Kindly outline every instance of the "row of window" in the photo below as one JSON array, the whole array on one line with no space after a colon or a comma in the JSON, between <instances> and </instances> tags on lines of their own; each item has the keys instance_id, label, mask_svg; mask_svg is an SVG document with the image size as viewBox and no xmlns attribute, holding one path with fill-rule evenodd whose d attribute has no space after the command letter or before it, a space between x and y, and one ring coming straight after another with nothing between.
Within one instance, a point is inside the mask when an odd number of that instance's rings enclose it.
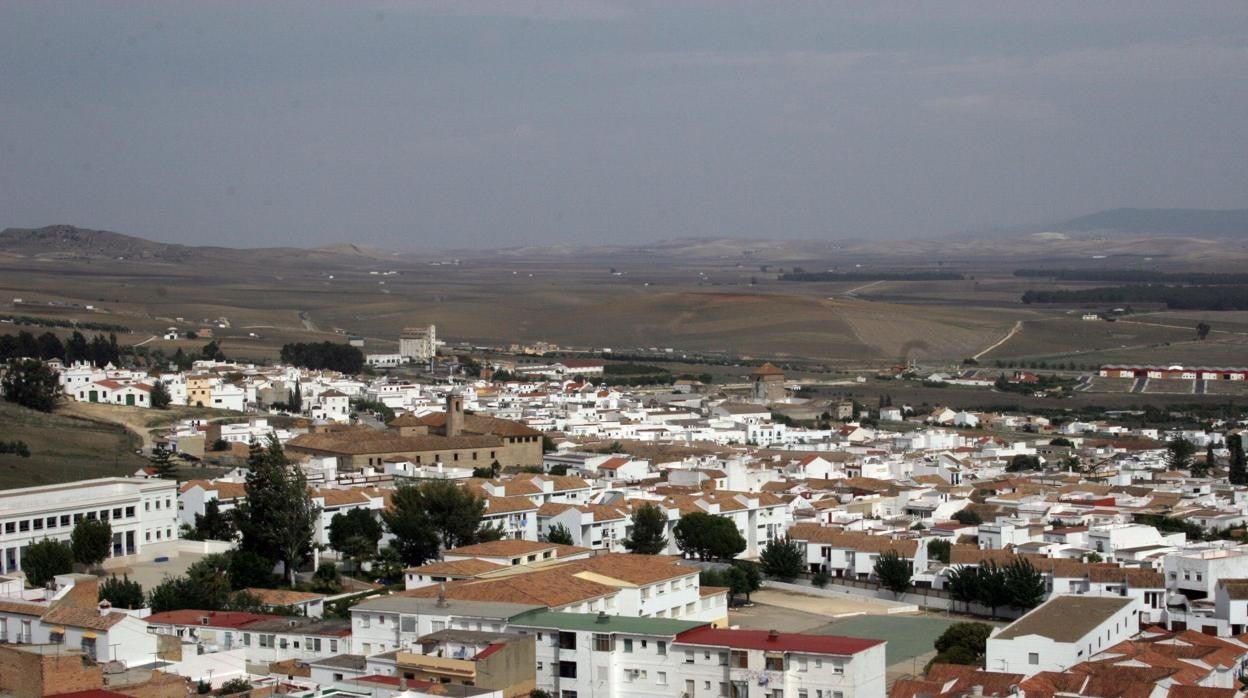
<instances>
[{"instance_id":1,"label":"row of window","mask_svg":"<svg viewBox=\"0 0 1248 698\"><path fill-rule=\"evenodd\" d=\"M49 530L64 527L68 527L84 519L108 521L135 517L135 506L128 506L73 514L72 518L69 514L11 521L4 523L4 533L11 534L22 532Z\"/></svg>"}]
</instances>

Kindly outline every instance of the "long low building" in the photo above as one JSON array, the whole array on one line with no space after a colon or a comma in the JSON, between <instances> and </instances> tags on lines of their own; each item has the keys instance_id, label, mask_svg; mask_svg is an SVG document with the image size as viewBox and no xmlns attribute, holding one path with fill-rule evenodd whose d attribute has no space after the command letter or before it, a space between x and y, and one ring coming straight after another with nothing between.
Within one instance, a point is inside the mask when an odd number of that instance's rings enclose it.
<instances>
[{"instance_id":1,"label":"long low building","mask_svg":"<svg viewBox=\"0 0 1248 698\"><path fill-rule=\"evenodd\" d=\"M1104 365L1098 371L1099 377L1112 378L1142 378L1188 380L1216 380L1239 381L1248 380L1248 368L1206 367L1186 367L1179 365L1162 366L1148 365Z\"/></svg>"},{"instance_id":2,"label":"long low building","mask_svg":"<svg viewBox=\"0 0 1248 698\"><path fill-rule=\"evenodd\" d=\"M69 540L75 524L82 519L97 519L109 522L114 536L109 557L139 554L144 545L176 539L179 535L178 506L178 484L173 480L113 477L0 491L0 573L10 574L21 570L22 552L32 543L44 539Z\"/></svg>"}]
</instances>

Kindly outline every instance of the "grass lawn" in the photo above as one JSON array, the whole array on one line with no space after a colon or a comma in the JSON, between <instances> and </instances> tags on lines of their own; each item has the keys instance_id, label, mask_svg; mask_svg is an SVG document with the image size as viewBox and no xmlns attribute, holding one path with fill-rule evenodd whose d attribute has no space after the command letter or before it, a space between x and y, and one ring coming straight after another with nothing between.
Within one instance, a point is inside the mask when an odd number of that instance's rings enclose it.
<instances>
[{"instance_id":1,"label":"grass lawn","mask_svg":"<svg viewBox=\"0 0 1248 698\"><path fill-rule=\"evenodd\" d=\"M147 462L134 453L140 442L135 436L119 425L106 424L58 414L47 414L27 409L11 403L0 401L0 441L20 440L29 445L32 455L26 459L13 454L0 454L0 489L5 489L91 478L131 474Z\"/></svg>"}]
</instances>

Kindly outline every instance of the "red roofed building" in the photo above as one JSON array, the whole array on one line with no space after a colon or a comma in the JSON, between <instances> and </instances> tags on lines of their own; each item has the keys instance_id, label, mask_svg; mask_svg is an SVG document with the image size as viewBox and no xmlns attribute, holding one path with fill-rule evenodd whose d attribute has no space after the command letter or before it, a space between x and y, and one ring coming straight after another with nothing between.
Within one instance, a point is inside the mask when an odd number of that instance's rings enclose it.
<instances>
[{"instance_id":1,"label":"red roofed building","mask_svg":"<svg viewBox=\"0 0 1248 698\"><path fill-rule=\"evenodd\" d=\"M799 696L802 691L813 697L812 686L833 687L844 698L885 695L885 642L881 640L824 635L781 633L775 631L718 629L707 626L686 631L676 636L671 651L684 659L678 678L700 685L707 679L717 685L727 677L731 695L757 695L760 687L766 695Z\"/></svg>"}]
</instances>

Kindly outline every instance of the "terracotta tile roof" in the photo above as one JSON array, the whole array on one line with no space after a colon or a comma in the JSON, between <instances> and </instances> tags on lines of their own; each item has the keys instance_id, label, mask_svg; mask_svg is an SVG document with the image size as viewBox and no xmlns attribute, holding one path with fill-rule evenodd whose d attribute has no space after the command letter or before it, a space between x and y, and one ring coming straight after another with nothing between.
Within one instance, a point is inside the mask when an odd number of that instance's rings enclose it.
<instances>
[{"instance_id":1,"label":"terracotta tile roof","mask_svg":"<svg viewBox=\"0 0 1248 698\"><path fill-rule=\"evenodd\" d=\"M801 541L865 552L882 553L889 550L895 550L901 557L914 558L919 544L916 540L895 540L886 536L844 531L812 524L796 524L788 529L788 537Z\"/></svg>"},{"instance_id":2,"label":"terracotta tile roof","mask_svg":"<svg viewBox=\"0 0 1248 698\"><path fill-rule=\"evenodd\" d=\"M444 561L431 563L417 567L407 568L403 571L407 574L420 574L429 576L472 577L484 573L506 568L508 566L475 558L463 559L465 560Z\"/></svg>"},{"instance_id":3,"label":"terracotta tile roof","mask_svg":"<svg viewBox=\"0 0 1248 698\"><path fill-rule=\"evenodd\" d=\"M576 573L588 573L618 580L636 585L646 585L697 574L699 569L678 564L675 557L630 554L624 553L610 553L570 563L566 569L574 569Z\"/></svg>"},{"instance_id":4,"label":"terracotta tile roof","mask_svg":"<svg viewBox=\"0 0 1248 698\"><path fill-rule=\"evenodd\" d=\"M280 589L246 588L245 592L256 597L267 606L287 606L325 598L325 594Z\"/></svg>"},{"instance_id":5,"label":"terracotta tile roof","mask_svg":"<svg viewBox=\"0 0 1248 698\"><path fill-rule=\"evenodd\" d=\"M533 503L529 498L522 496L516 496L496 497L488 495L484 497L485 501L485 515L489 515L503 513L511 513L523 511L537 511L538 505Z\"/></svg>"},{"instance_id":6,"label":"terracotta tile roof","mask_svg":"<svg viewBox=\"0 0 1248 698\"><path fill-rule=\"evenodd\" d=\"M191 480L182 484L179 489L179 493L184 493L197 486L206 491L216 491L218 499L228 500L246 497L246 489L244 483L204 480Z\"/></svg>"},{"instance_id":7,"label":"terracotta tile roof","mask_svg":"<svg viewBox=\"0 0 1248 698\"><path fill-rule=\"evenodd\" d=\"M129 617L127 614L119 612L111 612L103 614L93 609L84 609L66 606L61 606L52 609L41 618L45 624L67 626L105 631Z\"/></svg>"},{"instance_id":8,"label":"terracotta tile roof","mask_svg":"<svg viewBox=\"0 0 1248 698\"><path fill-rule=\"evenodd\" d=\"M331 488L322 488L311 491L311 497L323 499L325 507L336 507L354 505L367 505L370 501L369 493L362 489L358 488L337 489Z\"/></svg>"},{"instance_id":9,"label":"terracotta tile roof","mask_svg":"<svg viewBox=\"0 0 1248 698\"><path fill-rule=\"evenodd\" d=\"M554 544L518 539L502 539L470 545L463 546L445 551L444 555L483 557L510 557L518 555L523 555L553 548Z\"/></svg>"},{"instance_id":10,"label":"terracotta tile roof","mask_svg":"<svg viewBox=\"0 0 1248 698\"><path fill-rule=\"evenodd\" d=\"M515 421L480 415L473 415L465 414L463 420L462 433L472 435L486 435L500 437L541 436L541 432ZM445 428L446 422L446 412L434 412L419 418L419 424L433 428Z\"/></svg>"},{"instance_id":11,"label":"terracotta tile roof","mask_svg":"<svg viewBox=\"0 0 1248 698\"><path fill-rule=\"evenodd\" d=\"M48 611L48 606L4 599L0 599L0 612L18 615L26 615L38 617Z\"/></svg>"},{"instance_id":12,"label":"terracotta tile roof","mask_svg":"<svg viewBox=\"0 0 1248 698\"><path fill-rule=\"evenodd\" d=\"M1150 569L1142 569L1107 567L1092 564L1088 571L1089 581L1096 583L1124 583L1131 588L1161 589L1165 587L1165 582L1162 574ZM1248 586L1248 580L1240 580L1245 582ZM1248 587L1244 592L1248 595ZM1246 594L1243 598L1248 598Z\"/></svg>"},{"instance_id":13,"label":"terracotta tile roof","mask_svg":"<svg viewBox=\"0 0 1248 698\"><path fill-rule=\"evenodd\" d=\"M297 436L286 443L287 450L315 452L343 455L359 455L383 453L424 453L462 449L499 447L503 444L497 436L475 436L467 435L454 437L436 436L401 436L388 432L371 431L375 436L353 429L350 433L310 433Z\"/></svg>"},{"instance_id":14,"label":"terracotta tile roof","mask_svg":"<svg viewBox=\"0 0 1248 698\"><path fill-rule=\"evenodd\" d=\"M252 623L283 618L282 616L244 612L216 611L208 611L193 609L184 609L152 614L143 620L152 625L193 626L205 625L205 627L230 628L240 628ZM209 619L206 624L200 623L203 618Z\"/></svg>"},{"instance_id":15,"label":"terracotta tile roof","mask_svg":"<svg viewBox=\"0 0 1248 698\"><path fill-rule=\"evenodd\" d=\"M468 601L501 602L544 606L548 608L559 608L616 594L614 587L576 577L563 567L541 570L494 579L455 581L445 583L447 598ZM399 596L410 596L420 598L436 598L439 592L437 585L420 589L398 592Z\"/></svg>"},{"instance_id":16,"label":"terracotta tile roof","mask_svg":"<svg viewBox=\"0 0 1248 698\"><path fill-rule=\"evenodd\" d=\"M615 471L631 462L631 458L623 457L614 457L597 466L597 470Z\"/></svg>"},{"instance_id":17,"label":"terracotta tile roof","mask_svg":"<svg viewBox=\"0 0 1248 698\"><path fill-rule=\"evenodd\" d=\"M678 634L673 644L684 644L784 652L793 652L842 656L851 656L882 644L884 640L844 637L838 636L789 633L774 633L766 630L733 630L704 626Z\"/></svg>"}]
</instances>

